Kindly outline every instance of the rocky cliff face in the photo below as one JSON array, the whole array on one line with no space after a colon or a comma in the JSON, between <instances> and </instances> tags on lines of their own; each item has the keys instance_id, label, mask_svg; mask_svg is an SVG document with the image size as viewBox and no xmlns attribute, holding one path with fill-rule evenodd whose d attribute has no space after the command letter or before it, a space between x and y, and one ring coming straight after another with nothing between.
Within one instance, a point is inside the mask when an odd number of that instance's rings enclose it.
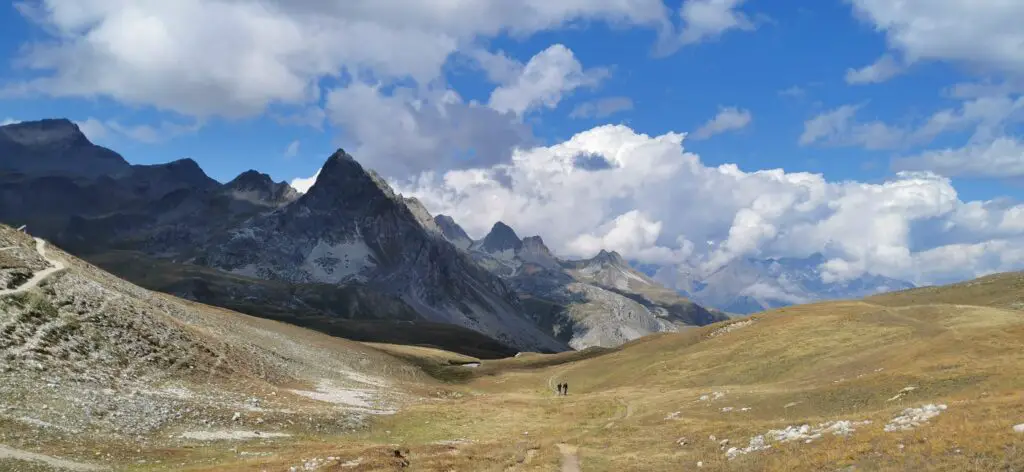
<instances>
[{"instance_id":1,"label":"rocky cliff face","mask_svg":"<svg viewBox=\"0 0 1024 472\"><path fill-rule=\"evenodd\" d=\"M460 249L468 249L474 242L461 227L450 216L444 215L437 215L434 219L435 224L441 232L444 238Z\"/></svg>"},{"instance_id":2,"label":"rocky cliff face","mask_svg":"<svg viewBox=\"0 0 1024 472\"><path fill-rule=\"evenodd\" d=\"M707 310L687 300L635 270L617 253L602 251L592 259L573 261L561 261L554 256L538 235L520 240L512 228L499 221L483 239L467 245L467 250L479 264L506 279L519 295L526 310L538 325L576 349L594 346L613 347L648 334L679 330L689 326L702 325L726 319L724 314ZM460 239L466 233L450 218L445 217L443 234Z\"/></svg>"}]
</instances>

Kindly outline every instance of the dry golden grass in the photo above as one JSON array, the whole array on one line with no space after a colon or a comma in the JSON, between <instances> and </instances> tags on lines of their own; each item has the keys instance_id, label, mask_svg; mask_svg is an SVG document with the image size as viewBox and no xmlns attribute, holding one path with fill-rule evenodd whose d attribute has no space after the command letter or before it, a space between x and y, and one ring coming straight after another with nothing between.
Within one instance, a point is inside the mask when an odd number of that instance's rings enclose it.
<instances>
[{"instance_id":1,"label":"dry golden grass","mask_svg":"<svg viewBox=\"0 0 1024 472\"><path fill-rule=\"evenodd\" d=\"M359 372L389 379L389 388L410 397L397 414L373 417L368 427L353 433L294 428L295 436L283 439L187 446L151 442L130 450L121 444L77 442L71 457L87 457L94 448L128 470L239 471L285 471L312 458L332 458L317 471L559 471L569 453L583 471L668 471L699 470L879 470L1024 471L1024 436L1011 429L1024 420L1024 312L1010 308L1021 292L1007 277L996 282L955 286L930 292L935 297L904 293L858 301L822 303L785 308L678 333L649 336L615 349L598 349L550 355L528 354L502 360L483 360L423 347L348 342L286 325L196 304L188 304L202 317L184 321L204 336L278 353L307 380L320 377L323 363L350 360ZM847 437L827 434L811 442L771 443L773 447L727 459L727 448L748 446L750 438L789 426L814 425L835 420L868 421ZM884 432L884 425L905 408L944 403L948 409L911 431ZM331 406L308 410L310 423L330 414ZM29 433L22 425L0 422L0 431ZM554 383L569 382L569 396L554 396ZM48 451L63 454L60 438L55 438ZM253 378L251 388L258 389L264 381ZM51 439L38 437L35 448ZM244 353L232 351L241 364Z\"/></svg>"},{"instance_id":2,"label":"dry golden grass","mask_svg":"<svg viewBox=\"0 0 1024 472\"><path fill-rule=\"evenodd\" d=\"M378 418L371 429L355 435L274 445L275 461L262 463L266 470L284 470L308 457L364 458L358 467L322 470L560 471L563 444L576 448L581 471L660 471L699 470L892 470L1011 471L1024 469L1024 435L1011 431L1024 417L1024 313L981 306L932 305L891 307L862 302L838 302L792 307L755 315L752 324L712 337L711 333L736 320L682 333L651 336L618 349L554 355L530 355L484 362L476 369L448 366L474 372L452 387L463 395L424 401L391 416ZM724 449L746 446L752 437L774 429L838 420L871 421L846 437L827 434L809 444L797 440L728 460ZM904 409L930 403L948 405L948 410L911 431L885 432L882 427ZM422 348L374 346L403 358L421 356L434 364L465 361L459 356ZM550 385L567 380L571 395L557 398ZM700 402L701 395L724 392L721 399ZM393 454L397 448L410 464L403 468ZM219 465L197 470L249 470L243 466L233 469ZM889 400L909 385L916 388L897 400Z\"/></svg>"}]
</instances>

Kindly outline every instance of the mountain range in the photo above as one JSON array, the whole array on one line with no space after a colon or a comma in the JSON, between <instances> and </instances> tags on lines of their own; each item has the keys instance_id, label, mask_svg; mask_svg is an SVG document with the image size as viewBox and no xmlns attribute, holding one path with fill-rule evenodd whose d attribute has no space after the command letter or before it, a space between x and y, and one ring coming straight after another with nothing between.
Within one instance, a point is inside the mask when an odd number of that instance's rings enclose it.
<instances>
[{"instance_id":1,"label":"mountain range","mask_svg":"<svg viewBox=\"0 0 1024 472\"><path fill-rule=\"evenodd\" d=\"M774 308L819 301L857 299L880 293L902 290L916 286L909 282L873 274L865 274L848 280L824 282L820 268L826 261L823 255L815 254L805 258L739 258L708 272L686 264L667 266L650 265L639 266L655 280L664 285L675 289L697 303L735 314L749 314Z\"/></svg>"},{"instance_id":2,"label":"mountain range","mask_svg":"<svg viewBox=\"0 0 1024 472\"><path fill-rule=\"evenodd\" d=\"M451 217L433 217L418 201L400 196L380 177L340 149L328 158L315 184L304 194L257 171L246 171L225 185L208 177L191 158L158 165L131 165L115 152L91 143L73 122L61 119L26 122L0 127L0 221L14 225L28 224L32 232L118 275L147 288L272 319L278 319L358 340L429 344L478 355L507 355L519 351L553 352L592 346L614 346L652 332L671 331L724 319L724 314L703 309L631 268L618 254L604 252L586 261L563 261L554 257L539 237L520 239L511 228L499 222L483 240L473 242Z\"/></svg>"}]
</instances>

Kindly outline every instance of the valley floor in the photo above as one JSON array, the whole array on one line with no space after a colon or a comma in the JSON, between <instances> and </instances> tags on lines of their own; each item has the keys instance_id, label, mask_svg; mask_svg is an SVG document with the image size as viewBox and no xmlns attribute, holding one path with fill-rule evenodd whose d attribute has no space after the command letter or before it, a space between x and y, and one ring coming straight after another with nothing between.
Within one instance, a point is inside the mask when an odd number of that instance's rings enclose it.
<instances>
[{"instance_id":1,"label":"valley floor","mask_svg":"<svg viewBox=\"0 0 1024 472\"><path fill-rule=\"evenodd\" d=\"M421 347L356 343L139 289L25 236L3 233L0 246L18 249L0 252L0 274L10 290L61 264L30 290L0 297L0 470L257 471L502 471L887 470L1024 471L1024 312L1007 308L964 305L837 302L787 308L700 328L645 337L621 347L546 355L528 353L493 362ZM569 396L555 396L554 384L568 382Z\"/></svg>"}]
</instances>

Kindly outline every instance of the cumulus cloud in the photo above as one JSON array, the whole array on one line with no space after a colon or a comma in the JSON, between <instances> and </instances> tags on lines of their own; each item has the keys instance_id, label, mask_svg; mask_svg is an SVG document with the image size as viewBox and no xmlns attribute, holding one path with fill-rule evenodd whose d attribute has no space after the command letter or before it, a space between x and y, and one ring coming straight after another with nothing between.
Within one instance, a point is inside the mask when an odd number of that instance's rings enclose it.
<instances>
[{"instance_id":1,"label":"cumulus cloud","mask_svg":"<svg viewBox=\"0 0 1024 472\"><path fill-rule=\"evenodd\" d=\"M878 83L883 82L897 75L903 71L903 66L890 55L884 55L875 62L860 69L848 69L846 73L845 79L848 84L861 84Z\"/></svg>"},{"instance_id":2,"label":"cumulus cloud","mask_svg":"<svg viewBox=\"0 0 1024 472\"><path fill-rule=\"evenodd\" d=\"M961 202L950 181L931 173L902 173L882 183L830 182L817 174L786 172L780 169L745 172L732 165L708 167L694 154L683 150L684 134L644 135L623 126L602 126L579 134L560 144L516 150L510 163L438 173L426 172L414 179L393 182L400 192L420 199L432 212L452 215L473 236L482 237L496 220L506 221L522 234L540 234L562 256L590 257L602 247L644 262L677 263L709 270L734 258L748 256L805 257L817 252L825 254L824 277L837 281L867 272L923 283L960 279L1012 267L1023 255L1008 257L1000 252L1024 246L1024 224L1014 224L1024 206L992 201ZM602 155L611 165L596 171L574 165L580 154ZM970 248L970 264L943 261L941 256L963 248Z\"/></svg>"},{"instance_id":3,"label":"cumulus cloud","mask_svg":"<svg viewBox=\"0 0 1024 472\"><path fill-rule=\"evenodd\" d=\"M1024 18L1024 3L1012 1L979 2L972 0L949 0L938 2L927 0L914 0L895 2L888 0L851 0L855 13L878 30L885 33L889 49L898 52L906 63L933 60L954 62L990 72L1005 73L1018 76L1024 75L1024 49L1018 45L1024 44L1024 31L1020 27L1020 18Z\"/></svg>"},{"instance_id":4,"label":"cumulus cloud","mask_svg":"<svg viewBox=\"0 0 1024 472\"><path fill-rule=\"evenodd\" d=\"M715 117L710 120L695 131L693 135L694 139L706 139L717 134L743 129L751 123L752 119L752 115L749 110L741 109L734 107L721 107Z\"/></svg>"},{"instance_id":5,"label":"cumulus cloud","mask_svg":"<svg viewBox=\"0 0 1024 472\"><path fill-rule=\"evenodd\" d=\"M671 28L662 0L562 1L532 0L510 3L503 0L484 0L471 2L332 0L319 2L274 0L251 2L223 0L181 0L170 2L42 0L38 3L21 3L20 10L54 36L52 41L34 42L25 48L19 64L41 74L30 82L13 84L11 92L35 91L56 96L109 97L124 103L150 105L192 116L244 117L259 114L272 104L304 106L320 98L319 81L328 77L371 75L384 82L408 79L424 85L440 79L443 66L452 55L482 39L505 33L523 36L558 28L577 20L592 20L662 29Z\"/></svg>"},{"instance_id":6,"label":"cumulus cloud","mask_svg":"<svg viewBox=\"0 0 1024 472\"><path fill-rule=\"evenodd\" d=\"M287 146L284 152L284 156L287 158L293 158L297 156L300 150L301 142L298 140L294 140Z\"/></svg>"},{"instance_id":7,"label":"cumulus cloud","mask_svg":"<svg viewBox=\"0 0 1024 472\"><path fill-rule=\"evenodd\" d=\"M556 44L535 55L508 83L497 88L491 93L489 106L500 112L512 112L519 116L535 108L555 108L564 96L579 88L596 86L608 73L604 68L585 70L572 51L563 45Z\"/></svg>"},{"instance_id":8,"label":"cumulus cloud","mask_svg":"<svg viewBox=\"0 0 1024 472\"><path fill-rule=\"evenodd\" d=\"M607 97L599 99L585 102L578 105L572 110L569 116L572 118L604 118L622 112L632 110L634 106L632 99L625 97Z\"/></svg>"}]
</instances>

